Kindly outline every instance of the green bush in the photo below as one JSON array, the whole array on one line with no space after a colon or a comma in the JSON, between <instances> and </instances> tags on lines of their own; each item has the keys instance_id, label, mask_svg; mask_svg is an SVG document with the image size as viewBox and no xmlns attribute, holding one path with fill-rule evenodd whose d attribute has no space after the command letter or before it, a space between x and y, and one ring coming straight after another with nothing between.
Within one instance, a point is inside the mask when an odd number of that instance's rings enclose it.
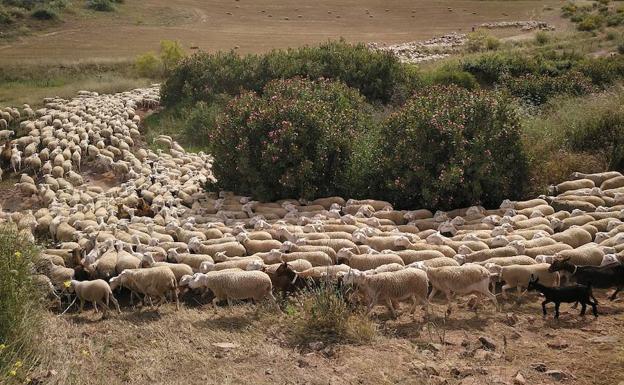
<instances>
[{"instance_id":1,"label":"green bush","mask_svg":"<svg viewBox=\"0 0 624 385\"><path fill-rule=\"evenodd\" d=\"M610 27L624 25L624 13L616 13L610 15L606 17L606 25Z\"/></svg>"},{"instance_id":2,"label":"green bush","mask_svg":"<svg viewBox=\"0 0 624 385\"><path fill-rule=\"evenodd\" d=\"M381 197L389 200L399 207L423 207L444 209L471 205L479 203L489 206L496 206L505 198L513 199L522 196L527 165L520 138L520 124L515 103L503 94L486 91L470 91L454 86L429 88L418 93L400 110L392 114L384 124L380 136L379 182L370 181L380 186Z\"/></svg>"},{"instance_id":3,"label":"green bush","mask_svg":"<svg viewBox=\"0 0 624 385\"><path fill-rule=\"evenodd\" d=\"M624 59L620 56L615 56L613 57L586 58L579 62L575 69L579 71L591 79L594 84L601 85L607 85L612 83L624 76Z\"/></svg>"},{"instance_id":4,"label":"green bush","mask_svg":"<svg viewBox=\"0 0 624 385\"><path fill-rule=\"evenodd\" d=\"M275 50L263 55L252 55L240 56L233 52L226 53L220 52L214 54L198 53L183 60L169 76L162 88L162 101L166 106L171 106L183 100L210 102L216 95L222 94L237 95L246 90L261 92L265 84L275 79L293 78L297 76L312 79L325 78L339 80L360 91L364 96L373 101L388 102L399 96L408 94L418 83L417 71L408 65L401 64L396 57L389 53L371 51L364 44L351 45L341 41L325 43L319 46L285 50Z\"/></svg>"},{"instance_id":5,"label":"green bush","mask_svg":"<svg viewBox=\"0 0 624 385\"><path fill-rule=\"evenodd\" d=\"M475 76L470 73L454 67L444 67L427 74L425 81L432 85L449 85L453 84L470 90L478 88L478 83Z\"/></svg>"},{"instance_id":6,"label":"green bush","mask_svg":"<svg viewBox=\"0 0 624 385\"><path fill-rule=\"evenodd\" d=\"M620 41L617 46L618 53L621 55L624 55L624 41Z\"/></svg>"},{"instance_id":7,"label":"green bush","mask_svg":"<svg viewBox=\"0 0 624 385\"><path fill-rule=\"evenodd\" d=\"M592 31L597 29L601 27L605 19L601 16L596 14L586 14L582 19L577 26L578 30L583 31Z\"/></svg>"},{"instance_id":8,"label":"green bush","mask_svg":"<svg viewBox=\"0 0 624 385\"><path fill-rule=\"evenodd\" d=\"M162 40L160 43L160 59L162 62L164 71L168 73L186 56L183 49L178 41L166 40Z\"/></svg>"},{"instance_id":9,"label":"green bush","mask_svg":"<svg viewBox=\"0 0 624 385\"><path fill-rule=\"evenodd\" d=\"M159 58L153 53L146 53L138 56L135 60L134 66L139 76L148 77L159 77L162 73L162 64Z\"/></svg>"},{"instance_id":10,"label":"green bush","mask_svg":"<svg viewBox=\"0 0 624 385\"><path fill-rule=\"evenodd\" d=\"M562 15L565 17L570 17L575 14L578 10L578 7L573 3L567 3L563 6L562 7Z\"/></svg>"},{"instance_id":11,"label":"green bush","mask_svg":"<svg viewBox=\"0 0 624 385\"><path fill-rule=\"evenodd\" d=\"M487 50L493 50L497 49L500 45L500 41L496 37L492 36L486 32L482 31L478 31L467 34L466 48L471 52L475 52Z\"/></svg>"},{"instance_id":12,"label":"green bush","mask_svg":"<svg viewBox=\"0 0 624 385\"><path fill-rule=\"evenodd\" d=\"M325 80L313 81L302 79L275 80L265 87L261 96L251 93L241 95L228 104L216 128L209 133L210 152L215 156L214 170L220 188L250 194L260 199L268 201L289 197L311 198L336 194L344 190L345 177L352 152L353 142L357 135L368 127L370 118L364 99L358 92L341 83Z\"/></svg>"},{"instance_id":13,"label":"green bush","mask_svg":"<svg viewBox=\"0 0 624 385\"><path fill-rule=\"evenodd\" d=\"M14 229L5 225L0 228L0 383L23 383L30 369L36 362L36 354L40 327L44 309L39 295L40 291L31 278L31 266L37 254L35 247L18 234Z\"/></svg>"},{"instance_id":14,"label":"green bush","mask_svg":"<svg viewBox=\"0 0 624 385\"><path fill-rule=\"evenodd\" d=\"M12 14L6 9L0 6L0 25L8 25L12 24L16 21L15 20Z\"/></svg>"},{"instance_id":15,"label":"green bush","mask_svg":"<svg viewBox=\"0 0 624 385\"><path fill-rule=\"evenodd\" d=\"M112 12L116 9L113 1L109 0L88 0L86 4L87 8L92 10L104 12Z\"/></svg>"},{"instance_id":16,"label":"green bush","mask_svg":"<svg viewBox=\"0 0 624 385\"><path fill-rule=\"evenodd\" d=\"M54 9L45 7L46 8L40 8L36 9L31 13L31 17L38 20L56 20L59 18L58 14Z\"/></svg>"},{"instance_id":17,"label":"green bush","mask_svg":"<svg viewBox=\"0 0 624 385\"><path fill-rule=\"evenodd\" d=\"M541 45L547 44L551 39L551 35L546 32L542 31L538 31L535 36L535 40L536 44Z\"/></svg>"},{"instance_id":18,"label":"green bush","mask_svg":"<svg viewBox=\"0 0 624 385\"><path fill-rule=\"evenodd\" d=\"M502 84L513 95L531 104L540 105L544 103L550 98L556 95L568 95L575 96L588 94L595 90L590 79L579 72L573 71L561 75L555 76L529 74L514 78L510 77L503 78Z\"/></svg>"}]
</instances>

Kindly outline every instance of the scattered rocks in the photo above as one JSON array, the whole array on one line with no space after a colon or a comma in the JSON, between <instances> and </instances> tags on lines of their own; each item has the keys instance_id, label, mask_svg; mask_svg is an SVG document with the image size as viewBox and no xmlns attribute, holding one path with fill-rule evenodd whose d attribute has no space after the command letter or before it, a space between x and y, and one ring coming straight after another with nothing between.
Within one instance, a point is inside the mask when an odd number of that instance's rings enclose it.
<instances>
[{"instance_id":1,"label":"scattered rocks","mask_svg":"<svg viewBox=\"0 0 624 385\"><path fill-rule=\"evenodd\" d=\"M324 345L324 343L320 341L315 341L317 342L312 342L308 344L308 347L312 350L318 351L319 350L323 349Z\"/></svg>"},{"instance_id":2,"label":"scattered rocks","mask_svg":"<svg viewBox=\"0 0 624 385\"><path fill-rule=\"evenodd\" d=\"M613 336L605 335L607 336L603 336L593 337L589 339L590 342L599 343L616 343L620 340L617 337Z\"/></svg>"},{"instance_id":3,"label":"scattered rocks","mask_svg":"<svg viewBox=\"0 0 624 385\"><path fill-rule=\"evenodd\" d=\"M238 344L226 342L221 342L223 343L213 343L212 345L218 348L225 349L225 350L229 349L233 349L239 347L240 345Z\"/></svg>"},{"instance_id":4,"label":"scattered rocks","mask_svg":"<svg viewBox=\"0 0 624 385\"><path fill-rule=\"evenodd\" d=\"M564 372L560 370L549 370L545 372L546 375L558 381L562 381L567 379L571 379L575 378L575 377L568 373Z\"/></svg>"},{"instance_id":5,"label":"scattered rocks","mask_svg":"<svg viewBox=\"0 0 624 385\"><path fill-rule=\"evenodd\" d=\"M535 371L543 373L547 371L547 367L546 364L542 363L531 363L530 366Z\"/></svg>"},{"instance_id":6,"label":"scattered rocks","mask_svg":"<svg viewBox=\"0 0 624 385\"><path fill-rule=\"evenodd\" d=\"M524 385L526 384L526 380L523 375L522 375L519 371L513 379L513 383L516 385Z\"/></svg>"},{"instance_id":7,"label":"scattered rocks","mask_svg":"<svg viewBox=\"0 0 624 385\"><path fill-rule=\"evenodd\" d=\"M554 341L548 342L547 345L549 348L558 350L562 350L568 347L569 347L569 345L566 341L562 340L556 340Z\"/></svg>"},{"instance_id":8,"label":"scattered rocks","mask_svg":"<svg viewBox=\"0 0 624 385\"><path fill-rule=\"evenodd\" d=\"M478 338L480 342L484 348L493 351L495 351L497 346L495 342L490 338L485 336L482 336Z\"/></svg>"},{"instance_id":9,"label":"scattered rocks","mask_svg":"<svg viewBox=\"0 0 624 385\"><path fill-rule=\"evenodd\" d=\"M516 324L518 321L518 316L513 313L506 313L506 316L505 321L508 325L512 326Z\"/></svg>"}]
</instances>

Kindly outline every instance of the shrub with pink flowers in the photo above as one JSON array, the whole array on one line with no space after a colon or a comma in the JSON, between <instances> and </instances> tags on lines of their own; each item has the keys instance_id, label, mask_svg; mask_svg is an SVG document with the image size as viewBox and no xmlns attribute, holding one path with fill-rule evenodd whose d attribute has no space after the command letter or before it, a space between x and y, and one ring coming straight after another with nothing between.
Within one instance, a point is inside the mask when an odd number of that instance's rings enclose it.
<instances>
[{"instance_id":1,"label":"shrub with pink flowers","mask_svg":"<svg viewBox=\"0 0 624 385\"><path fill-rule=\"evenodd\" d=\"M527 162L521 143L520 121L513 101L503 94L490 91L471 91L454 86L428 88L415 95L401 110L392 114L382 126L380 133L377 171L379 196L388 199L400 207L452 208L478 204L489 206L498 205L502 199L522 197L527 170Z\"/></svg>"},{"instance_id":2,"label":"shrub with pink flowers","mask_svg":"<svg viewBox=\"0 0 624 385\"><path fill-rule=\"evenodd\" d=\"M215 156L214 171L219 181L218 187L252 195L258 199L269 200L290 197L312 198L341 192L345 183L345 175L352 153L352 147L356 138L369 127L371 115L363 97L357 91L341 83L322 79L315 81L296 78L287 80L275 80L265 86L261 95L253 93L245 93L235 98L227 105L219 122L208 134L211 153Z\"/></svg>"}]
</instances>

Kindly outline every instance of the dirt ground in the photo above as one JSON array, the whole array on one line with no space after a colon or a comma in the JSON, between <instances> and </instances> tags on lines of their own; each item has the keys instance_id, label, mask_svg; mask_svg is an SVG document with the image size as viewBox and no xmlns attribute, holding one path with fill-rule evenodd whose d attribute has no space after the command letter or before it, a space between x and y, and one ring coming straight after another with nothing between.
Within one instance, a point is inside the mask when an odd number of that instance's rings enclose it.
<instances>
[{"instance_id":1,"label":"dirt ground","mask_svg":"<svg viewBox=\"0 0 624 385\"><path fill-rule=\"evenodd\" d=\"M560 384L615 385L624 382L624 301L608 302L604 291L597 291L600 316L580 318L577 311L563 304L560 322L552 319L552 306L548 318L542 319L538 296L533 295L519 302L506 300L502 311L496 312L491 304L486 304L476 313L467 308L467 298L457 299L449 313L440 299L434 302L432 315L426 321L419 309L414 320L407 314L401 314L397 320L391 319L380 306L372 316L379 328L374 342L358 345L339 345L314 344L299 347L290 342L292 316L278 313L267 306L237 305L232 308L187 304L177 313L172 305L166 305L158 311L133 309L123 306L121 315L111 315L103 320L90 309L81 314L70 313L60 317L50 314L47 321L47 334L41 339L53 357L35 377L45 384L388 384L521 384L513 381L519 371L527 384ZM478 339L484 335L496 345L487 350Z\"/></svg>"},{"instance_id":2,"label":"dirt ground","mask_svg":"<svg viewBox=\"0 0 624 385\"><path fill-rule=\"evenodd\" d=\"M548 21L561 28L565 22L559 17L561 2L553 0L540 1L528 0L501 1L491 0L392 0L383 2L376 0L317 0L313 1L291 0L274 1L270 0L146 0L142 1L125 1L115 13L97 13L80 10L66 14L60 26L13 41L0 42L0 62L29 61L73 61L85 59L118 58L134 57L140 53L157 50L160 41L164 39L179 40L188 50L199 49L209 51L238 49L242 52L262 52L270 49L312 44L342 37L349 41L373 41L391 43L419 40L454 31L467 32L475 25L485 22L535 19ZM518 34L518 30L499 30L494 33L505 35Z\"/></svg>"}]
</instances>

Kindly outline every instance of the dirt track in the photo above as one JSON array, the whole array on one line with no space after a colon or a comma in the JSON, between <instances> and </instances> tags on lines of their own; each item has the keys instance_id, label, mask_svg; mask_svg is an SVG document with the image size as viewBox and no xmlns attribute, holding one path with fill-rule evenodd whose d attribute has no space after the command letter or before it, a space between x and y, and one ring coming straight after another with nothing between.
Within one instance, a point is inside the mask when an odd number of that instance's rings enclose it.
<instances>
[{"instance_id":1,"label":"dirt track","mask_svg":"<svg viewBox=\"0 0 624 385\"><path fill-rule=\"evenodd\" d=\"M342 37L349 41L372 41L392 43L423 39L453 31L469 32L472 26L485 22L535 19L544 20L559 26L563 25L559 15L560 2L551 0L541 2L521 0L516 1L398 0L385 1L371 0L348 0L337 2L333 0L304 1L300 0L285 0L277 2L268 0L146 0L125 2L116 13L109 14L80 11L65 16L65 21L60 27L12 42L0 42L0 62L20 60L48 61L134 57L139 53L158 49L159 42L164 39L178 39L188 50L192 47L208 51L227 50L239 47L240 52L260 52L268 49L312 44ZM517 34L519 31L496 31L502 34Z\"/></svg>"}]
</instances>

